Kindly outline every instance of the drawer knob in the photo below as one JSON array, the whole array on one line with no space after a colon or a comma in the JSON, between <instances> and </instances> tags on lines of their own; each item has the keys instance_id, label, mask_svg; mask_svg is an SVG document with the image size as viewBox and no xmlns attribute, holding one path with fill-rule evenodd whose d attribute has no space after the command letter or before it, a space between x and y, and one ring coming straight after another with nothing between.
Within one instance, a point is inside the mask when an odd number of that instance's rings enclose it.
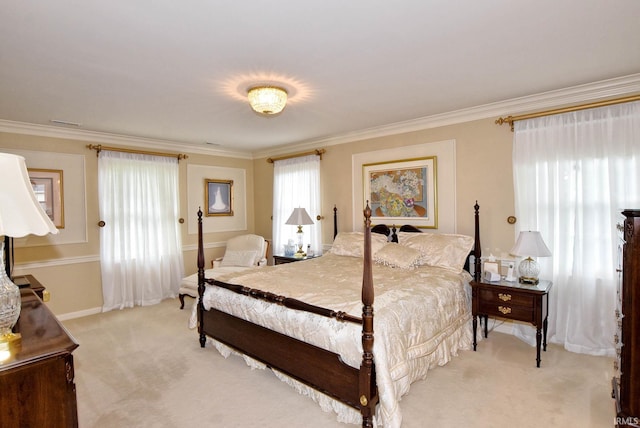
<instances>
[{"instance_id":1,"label":"drawer knob","mask_svg":"<svg viewBox=\"0 0 640 428\"><path fill-rule=\"evenodd\" d=\"M511 300L512 296L510 294L506 294L500 293L498 295L499 299L506 302Z\"/></svg>"},{"instance_id":2,"label":"drawer knob","mask_svg":"<svg viewBox=\"0 0 640 428\"><path fill-rule=\"evenodd\" d=\"M506 315L511 313L512 309L510 307L498 306L498 310L503 314Z\"/></svg>"}]
</instances>

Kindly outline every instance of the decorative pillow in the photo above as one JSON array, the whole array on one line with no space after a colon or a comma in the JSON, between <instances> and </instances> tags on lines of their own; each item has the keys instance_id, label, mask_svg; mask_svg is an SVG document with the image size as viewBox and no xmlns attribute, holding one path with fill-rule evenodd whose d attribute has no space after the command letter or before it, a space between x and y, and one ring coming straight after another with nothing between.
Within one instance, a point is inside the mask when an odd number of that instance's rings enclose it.
<instances>
[{"instance_id":1,"label":"decorative pillow","mask_svg":"<svg viewBox=\"0 0 640 428\"><path fill-rule=\"evenodd\" d=\"M466 259L474 244L474 239L465 235L447 234L419 233L415 233L400 241L400 245L406 246L420 251L423 264L445 268L458 272L462 270Z\"/></svg>"},{"instance_id":2,"label":"decorative pillow","mask_svg":"<svg viewBox=\"0 0 640 428\"><path fill-rule=\"evenodd\" d=\"M257 251L241 251L227 250L222 260L221 265L223 267L227 266L248 267L252 267L256 263Z\"/></svg>"},{"instance_id":3,"label":"decorative pillow","mask_svg":"<svg viewBox=\"0 0 640 428\"><path fill-rule=\"evenodd\" d=\"M405 246L399 245L396 243L389 243L385 245L378 251L374 254L373 259L376 263L380 263L394 268L407 269L414 269L415 267L420 265L421 258L421 254L418 250Z\"/></svg>"},{"instance_id":4,"label":"decorative pillow","mask_svg":"<svg viewBox=\"0 0 640 428\"><path fill-rule=\"evenodd\" d=\"M337 255L355 257L363 257L364 251L364 232L340 232L336 237L331 248L330 252ZM371 236L371 251L374 255L382 246L386 244L386 236L372 233Z\"/></svg>"},{"instance_id":5,"label":"decorative pillow","mask_svg":"<svg viewBox=\"0 0 640 428\"><path fill-rule=\"evenodd\" d=\"M420 235L422 233L414 232L397 232L398 239L398 243L403 243L409 239L410 238L416 235Z\"/></svg>"}]
</instances>

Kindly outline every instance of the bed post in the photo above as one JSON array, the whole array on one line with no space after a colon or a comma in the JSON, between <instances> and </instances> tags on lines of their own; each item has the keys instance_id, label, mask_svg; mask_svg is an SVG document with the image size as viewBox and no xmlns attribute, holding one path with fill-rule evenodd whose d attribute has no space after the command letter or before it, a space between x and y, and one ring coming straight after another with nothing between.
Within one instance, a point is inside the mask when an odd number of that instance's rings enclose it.
<instances>
[{"instance_id":1,"label":"bed post","mask_svg":"<svg viewBox=\"0 0 640 428\"><path fill-rule=\"evenodd\" d=\"M334 228L333 235L334 241L336 237L338 232L337 219L337 209L336 205L334 205L333 212L333 222Z\"/></svg>"},{"instance_id":2,"label":"bed post","mask_svg":"<svg viewBox=\"0 0 640 428\"><path fill-rule=\"evenodd\" d=\"M375 371L373 356L374 333L373 328L373 309L374 295L372 274L371 247L371 219L370 221L371 211L368 202L364 211L365 222L364 237L364 243L362 297L363 308L362 313L362 335L363 357L359 374L359 395L360 409L362 417L362 427L368 428L373 427L373 417L378 399L376 386Z\"/></svg>"},{"instance_id":3,"label":"bed post","mask_svg":"<svg viewBox=\"0 0 640 428\"><path fill-rule=\"evenodd\" d=\"M204 279L204 258L202 228L202 212L200 207L197 214L198 218L198 249L197 256L198 278L198 300L197 307L198 329L200 346L204 348L206 341L206 336L203 330L203 325L202 320L204 308L203 303L203 296L205 288Z\"/></svg>"},{"instance_id":4,"label":"bed post","mask_svg":"<svg viewBox=\"0 0 640 428\"><path fill-rule=\"evenodd\" d=\"M474 250L474 281L481 281L481 244L480 239L479 216L479 206L477 200L474 206L475 212L475 230L474 243L475 241Z\"/></svg>"}]
</instances>

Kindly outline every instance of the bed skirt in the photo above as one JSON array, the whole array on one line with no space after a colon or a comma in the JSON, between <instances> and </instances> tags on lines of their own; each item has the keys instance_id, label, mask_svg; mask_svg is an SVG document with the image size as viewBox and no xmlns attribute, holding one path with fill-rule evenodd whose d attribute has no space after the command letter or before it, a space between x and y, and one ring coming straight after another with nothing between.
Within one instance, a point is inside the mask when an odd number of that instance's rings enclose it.
<instances>
[{"instance_id":1,"label":"bed skirt","mask_svg":"<svg viewBox=\"0 0 640 428\"><path fill-rule=\"evenodd\" d=\"M385 394L393 394L397 397L391 401L397 404L392 408L383 408L379 403L374 421L375 427L398 428L402 425L402 414L399 405L400 398L409 392L410 384L416 381L425 379L428 371L436 367L445 365L462 350L472 350L473 336L470 315L466 314L432 339L427 350L422 352L421 355L411 360L412 367L408 369L400 369L394 375L394 386L397 391L386 391ZM363 422L360 412L282 373L272 369L276 377L291 386L300 394L312 398L324 412L335 412L338 422L359 425ZM241 353L207 336L207 342L216 348L221 355L226 358L233 354L242 357L247 365L253 369L267 369L266 365ZM415 376L408 376L411 372Z\"/></svg>"}]
</instances>

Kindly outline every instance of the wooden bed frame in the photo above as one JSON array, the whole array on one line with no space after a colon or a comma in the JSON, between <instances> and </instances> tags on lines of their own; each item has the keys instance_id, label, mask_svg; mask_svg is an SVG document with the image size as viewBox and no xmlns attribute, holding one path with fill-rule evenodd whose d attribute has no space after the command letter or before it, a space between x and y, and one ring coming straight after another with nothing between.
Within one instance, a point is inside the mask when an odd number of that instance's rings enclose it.
<instances>
[{"instance_id":1,"label":"wooden bed frame","mask_svg":"<svg viewBox=\"0 0 640 428\"><path fill-rule=\"evenodd\" d=\"M201 347L205 347L207 335L212 338L343 403L359 411L362 416L362 427L373 427L373 419L379 398L378 394L373 353L374 334L373 327L374 316L373 311L374 294L372 272L371 235L371 211L368 205L364 211L364 259L362 289L362 318L305 303L301 301L260 290L204 278L204 257L202 231L202 212L198 210L198 290L200 298L197 306L199 339ZM340 355L252 323L215 309L205 310L203 304L205 284L215 285L237 293L297 310L305 311L338 320L362 325L362 360L359 370L342 362ZM475 256L476 279L480 273L479 207L476 200L475 209L475 245L471 254ZM334 207L334 237L337 230L335 223L336 209Z\"/></svg>"}]
</instances>

